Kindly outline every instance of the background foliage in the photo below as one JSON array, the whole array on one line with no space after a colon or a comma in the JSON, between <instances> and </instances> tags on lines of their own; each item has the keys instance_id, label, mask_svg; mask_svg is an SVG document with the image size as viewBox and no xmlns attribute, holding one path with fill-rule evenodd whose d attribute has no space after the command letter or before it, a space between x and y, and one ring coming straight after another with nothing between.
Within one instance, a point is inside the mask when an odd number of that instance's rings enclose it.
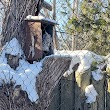
<instances>
[{"instance_id":1,"label":"background foliage","mask_svg":"<svg viewBox=\"0 0 110 110\"><path fill-rule=\"evenodd\" d=\"M65 26L65 31L69 33L71 36L72 38L72 35L77 37L75 42L77 46L76 45L76 49L88 49L93 51L99 54L105 55L109 53L110 51L110 6L109 1L105 0L106 1L96 0L83 0L79 2L78 3L77 7L78 11L76 12L75 13L76 9L75 8L71 6L70 1L68 1L66 0L66 4L68 8L67 12L74 12L72 13L70 17L70 13L69 14L64 11L63 14L68 15L69 15L67 24ZM85 42L80 42L83 41ZM67 39L68 41L68 38Z\"/></svg>"}]
</instances>

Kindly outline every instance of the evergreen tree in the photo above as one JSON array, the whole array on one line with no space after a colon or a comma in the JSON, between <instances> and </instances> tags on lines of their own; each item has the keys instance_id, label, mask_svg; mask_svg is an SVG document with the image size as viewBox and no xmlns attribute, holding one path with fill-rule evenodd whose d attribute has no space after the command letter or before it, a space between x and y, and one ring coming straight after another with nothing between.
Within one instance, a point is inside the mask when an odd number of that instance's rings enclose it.
<instances>
[{"instance_id":1,"label":"evergreen tree","mask_svg":"<svg viewBox=\"0 0 110 110\"><path fill-rule=\"evenodd\" d=\"M105 55L109 53L110 51L110 3L109 5L107 1L102 2L101 0L84 0L81 2L80 9L80 13L79 17L73 16L68 22L67 27L66 25L67 30L70 34L73 33L77 32L82 39L87 40L88 40L89 45L90 46L86 48L90 50L91 50L99 54ZM86 35L87 37L84 36ZM70 26L71 24L71 28Z\"/></svg>"}]
</instances>

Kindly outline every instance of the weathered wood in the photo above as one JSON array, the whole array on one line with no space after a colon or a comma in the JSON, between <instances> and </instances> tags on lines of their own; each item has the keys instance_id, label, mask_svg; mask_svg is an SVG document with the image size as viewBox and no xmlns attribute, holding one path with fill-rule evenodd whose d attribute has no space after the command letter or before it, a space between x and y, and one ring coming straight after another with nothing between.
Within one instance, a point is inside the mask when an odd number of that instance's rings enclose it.
<instances>
[{"instance_id":1,"label":"weathered wood","mask_svg":"<svg viewBox=\"0 0 110 110\"><path fill-rule=\"evenodd\" d=\"M95 81L92 76L91 73L91 69L88 70L84 72L86 73L80 74L82 73L77 74L79 73L74 74L75 76L73 77L71 74L69 77L65 78L63 78L59 81L58 86L55 87L53 92L51 93L52 95L50 107L48 110L109 110L110 106L109 107L110 96L109 87L109 83L108 86L108 92L107 89L107 77L106 79L105 75L103 79L99 81ZM93 84L98 94L96 102L90 104L86 104L85 89L89 84ZM73 79L74 77L76 79Z\"/></svg>"},{"instance_id":2,"label":"weathered wood","mask_svg":"<svg viewBox=\"0 0 110 110\"><path fill-rule=\"evenodd\" d=\"M108 78L107 81L108 86L107 89L107 110L110 110L110 78Z\"/></svg>"},{"instance_id":3,"label":"weathered wood","mask_svg":"<svg viewBox=\"0 0 110 110\"><path fill-rule=\"evenodd\" d=\"M75 99L74 101L75 97L75 91L74 93L75 89L75 83L76 85L75 78L75 72L72 73L74 74L72 74L67 77L62 77L58 84L54 89L52 93L52 96L54 96L53 99L50 104L48 110L74 110L75 106L74 108L75 104ZM73 68L74 71L76 71L78 67L79 64L76 64Z\"/></svg>"},{"instance_id":4,"label":"weathered wood","mask_svg":"<svg viewBox=\"0 0 110 110\"><path fill-rule=\"evenodd\" d=\"M79 109L82 110L104 110L105 108L105 91L107 90L103 89L106 87L104 87L105 83L104 85L105 81L105 78L103 78L103 79L99 81L95 81L91 75L91 69L89 69L89 70L82 74L81 73L77 74L79 73L76 73L76 81L78 85L75 90L76 91L75 106L75 110ZM93 85L96 90L98 94L96 102L90 104L86 104L85 89L88 85L91 85L89 84L93 84ZM81 108L78 108L79 107Z\"/></svg>"},{"instance_id":5,"label":"weathered wood","mask_svg":"<svg viewBox=\"0 0 110 110\"><path fill-rule=\"evenodd\" d=\"M8 98L4 93L3 91L0 91L0 110L10 110L10 108Z\"/></svg>"},{"instance_id":6,"label":"weathered wood","mask_svg":"<svg viewBox=\"0 0 110 110\"><path fill-rule=\"evenodd\" d=\"M104 110L105 108L105 90L106 92L105 88L104 90L105 78L98 82L94 80L91 74L91 68L83 73L77 73L77 72L73 75L75 75L73 78L72 74L68 77L67 78L63 78L60 80L55 80L58 81L54 88L52 88L52 92L47 96L47 94L50 89L52 85L51 84L49 89L48 90L49 84L47 87L45 83L44 87L43 85L42 88L46 88L41 90L41 91L44 90L46 91L46 93L42 92L43 93L43 94L40 94L44 99L39 98L41 99L42 107L43 106L45 107L41 109L47 110L46 109L46 104L48 105L49 103L49 107L48 110ZM89 104L86 103L85 90L86 87L91 84L93 84L98 94L96 102ZM53 81L52 80L50 77L50 81L48 78L49 81L48 84ZM48 100L51 102L47 103L47 101ZM45 79L39 79L43 81ZM45 99L43 96L46 96ZM54 79L56 76L55 74ZM42 103L42 101L43 101L45 102ZM50 67L49 65L48 69ZM52 62L51 64L53 65ZM52 72L51 74L53 74ZM108 108L107 110L109 110ZM42 72L41 73L42 75ZM41 88L41 85L40 87Z\"/></svg>"},{"instance_id":7,"label":"weathered wood","mask_svg":"<svg viewBox=\"0 0 110 110\"><path fill-rule=\"evenodd\" d=\"M36 0L12 0L10 2L10 7L9 7L7 12L6 10L4 22L2 28L3 26L2 32L4 39L2 41L2 45L5 45L6 42L11 40L12 38L16 37L19 41L19 42L23 48L24 44L25 38L25 30L24 19L25 19L27 15L35 15L35 12L37 5L38 2L36 2ZM37 0L38 1L40 1L38 0Z\"/></svg>"},{"instance_id":8,"label":"weathered wood","mask_svg":"<svg viewBox=\"0 0 110 110\"><path fill-rule=\"evenodd\" d=\"M104 110L104 86L101 85L104 85L104 80L98 81L94 81L96 80L92 79L92 83L94 86L98 94L96 102L95 102L90 105L90 110L94 110L92 109L97 110Z\"/></svg>"},{"instance_id":9,"label":"weathered wood","mask_svg":"<svg viewBox=\"0 0 110 110\"><path fill-rule=\"evenodd\" d=\"M41 103L41 110L46 110L48 107L50 103L53 99L53 96L51 94L54 89L60 80L62 76L65 72L66 71L68 70L71 60L71 58L69 57L49 57L51 58L46 58L46 60L44 62L44 66L42 71L37 78L37 90L38 88L37 92L38 90L39 99Z\"/></svg>"},{"instance_id":10,"label":"weathered wood","mask_svg":"<svg viewBox=\"0 0 110 110\"><path fill-rule=\"evenodd\" d=\"M26 38L27 42L25 42L23 50L24 50L24 53L26 57L27 62L28 61L36 61L37 59L41 59L43 57L43 53L42 50L43 52L42 47L42 36L41 23L40 22L36 22L29 20L31 21L27 20L26 20L25 24L26 22Z\"/></svg>"},{"instance_id":11,"label":"weathered wood","mask_svg":"<svg viewBox=\"0 0 110 110\"><path fill-rule=\"evenodd\" d=\"M91 69L88 70L84 72L86 73L80 73L76 72L75 76L76 80L75 93L75 110L88 110L88 104L85 103L86 99L85 94L85 89L89 84L90 86L91 73Z\"/></svg>"},{"instance_id":12,"label":"weathered wood","mask_svg":"<svg viewBox=\"0 0 110 110\"><path fill-rule=\"evenodd\" d=\"M52 99L49 105L48 110L60 110L61 106L61 81L59 81L59 82L54 89L51 95Z\"/></svg>"},{"instance_id":13,"label":"weathered wood","mask_svg":"<svg viewBox=\"0 0 110 110\"><path fill-rule=\"evenodd\" d=\"M105 110L105 106L107 102L107 106L106 110L109 110L109 104L110 98L108 98L108 96L110 97L109 92L109 91L110 90L106 91L107 89L105 85L105 83L107 83L105 78L97 82L98 81L95 81L91 75L91 69L90 69L86 71L82 74L77 72L72 74L66 78L62 77L62 76L68 69L71 62L71 58L69 57L55 57L53 56L45 58L43 65L43 69L38 76L36 80L36 87L39 97L38 103L36 104L31 102L28 97L27 93L21 89L21 86L17 85L19 86L14 87L13 84L3 84L1 88L0 89L0 109L3 110ZM85 89L89 84L93 84L98 94L96 102L95 102L91 104L86 104ZM106 94L107 95L106 99L105 101L105 96ZM107 92L109 93L105 94L105 92ZM109 89L109 85L108 84L108 89Z\"/></svg>"},{"instance_id":14,"label":"weathered wood","mask_svg":"<svg viewBox=\"0 0 110 110\"><path fill-rule=\"evenodd\" d=\"M22 90L21 89L19 85L18 84L15 88L14 85L11 83L7 84L3 83L3 84L0 88L0 110L36 110L36 108L35 104L30 101L26 92Z\"/></svg>"},{"instance_id":15,"label":"weathered wood","mask_svg":"<svg viewBox=\"0 0 110 110\"><path fill-rule=\"evenodd\" d=\"M65 78L63 77L61 81L61 105L60 103L61 109L59 110L73 110L74 108L74 94L75 96L74 91L75 89L74 86L73 82L74 84L73 79L73 75L72 73L69 77Z\"/></svg>"},{"instance_id":16,"label":"weathered wood","mask_svg":"<svg viewBox=\"0 0 110 110\"><path fill-rule=\"evenodd\" d=\"M97 110L104 110L105 108L105 91L107 91L103 88L107 87L105 85L105 80L106 80L104 77L103 79L99 81L94 81L96 80L92 79L92 83L94 86L98 94L96 102L95 102L97 106L96 107L92 107L93 105L92 103L91 105L91 109L89 110L94 110L92 109Z\"/></svg>"}]
</instances>

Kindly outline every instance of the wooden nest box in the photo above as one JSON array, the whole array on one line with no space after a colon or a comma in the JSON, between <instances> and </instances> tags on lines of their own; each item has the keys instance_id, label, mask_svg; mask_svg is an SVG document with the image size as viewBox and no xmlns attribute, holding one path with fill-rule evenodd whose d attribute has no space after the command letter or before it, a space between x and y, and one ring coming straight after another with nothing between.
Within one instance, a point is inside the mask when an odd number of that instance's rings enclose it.
<instances>
[{"instance_id":1,"label":"wooden nest box","mask_svg":"<svg viewBox=\"0 0 110 110\"><path fill-rule=\"evenodd\" d=\"M29 15L25 20L26 28L26 39L24 47L24 52L27 60L31 62L34 61L39 60L37 59L41 59L46 56L53 54L53 27L55 26L56 22L53 20L51 20L47 18L45 18L41 16L33 16Z\"/></svg>"}]
</instances>

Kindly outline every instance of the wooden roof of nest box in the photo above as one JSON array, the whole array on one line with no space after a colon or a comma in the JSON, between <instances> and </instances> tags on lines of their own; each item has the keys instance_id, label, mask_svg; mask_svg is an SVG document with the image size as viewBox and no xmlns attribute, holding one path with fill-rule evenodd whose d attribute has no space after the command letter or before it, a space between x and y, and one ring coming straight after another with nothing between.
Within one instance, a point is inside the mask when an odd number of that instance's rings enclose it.
<instances>
[{"instance_id":1,"label":"wooden roof of nest box","mask_svg":"<svg viewBox=\"0 0 110 110\"><path fill-rule=\"evenodd\" d=\"M38 59L42 59L43 57L43 49L42 45L43 39L42 39L44 34L45 34L46 31L50 36L51 34L52 41L53 39L53 28L55 24L56 26L57 22L54 20L52 20L48 18L46 18L42 16L36 16L28 15L25 20L26 26L26 39L24 48L24 52L27 60L30 61L36 61ZM53 54L53 49L51 46L50 50L49 55Z\"/></svg>"}]
</instances>

